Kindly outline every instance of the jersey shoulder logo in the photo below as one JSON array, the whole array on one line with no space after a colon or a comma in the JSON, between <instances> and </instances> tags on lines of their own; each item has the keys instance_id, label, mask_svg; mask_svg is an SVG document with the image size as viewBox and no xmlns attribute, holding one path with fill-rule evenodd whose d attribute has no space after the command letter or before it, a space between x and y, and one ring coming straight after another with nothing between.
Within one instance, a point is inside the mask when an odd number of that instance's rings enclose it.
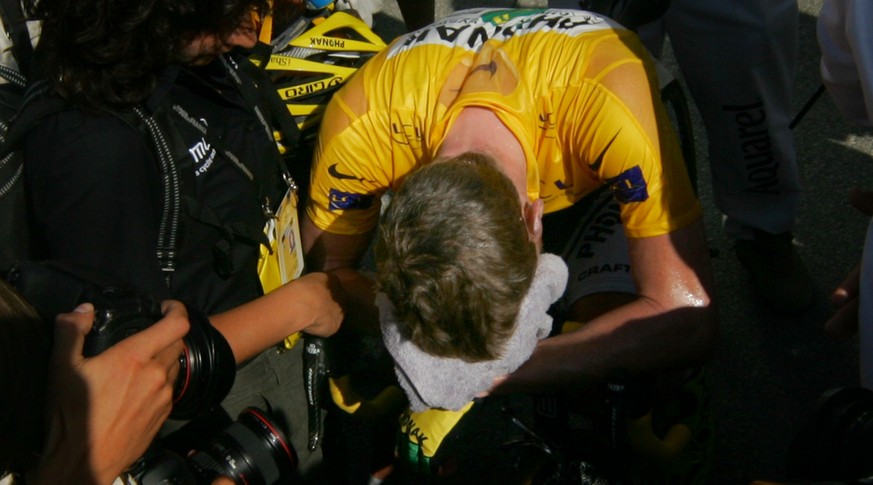
<instances>
[{"instance_id":1,"label":"jersey shoulder logo","mask_svg":"<svg viewBox=\"0 0 873 485\"><path fill-rule=\"evenodd\" d=\"M595 159L594 161L588 164L591 169L595 172L599 170L602 164L604 156L606 152L610 147L617 137L621 130L619 130L610 140L603 149L600 153Z\"/></svg>"},{"instance_id":2,"label":"jersey shoulder logo","mask_svg":"<svg viewBox=\"0 0 873 485\"><path fill-rule=\"evenodd\" d=\"M364 179L352 175L339 172L337 168L338 164L334 163L328 167L328 172L331 177L342 180L357 180L361 181Z\"/></svg>"},{"instance_id":3,"label":"jersey shoulder logo","mask_svg":"<svg viewBox=\"0 0 873 485\"><path fill-rule=\"evenodd\" d=\"M356 209L366 209L372 207L374 200L374 196L369 194L360 194L340 191L331 187L329 194L329 211Z\"/></svg>"},{"instance_id":4,"label":"jersey shoulder logo","mask_svg":"<svg viewBox=\"0 0 873 485\"><path fill-rule=\"evenodd\" d=\"M620 203L642 202L648 199L647 184L639 164L619 174L618 176L608 180L607 183L611 185L616 198Z\"/></svg>"}]
</instances>

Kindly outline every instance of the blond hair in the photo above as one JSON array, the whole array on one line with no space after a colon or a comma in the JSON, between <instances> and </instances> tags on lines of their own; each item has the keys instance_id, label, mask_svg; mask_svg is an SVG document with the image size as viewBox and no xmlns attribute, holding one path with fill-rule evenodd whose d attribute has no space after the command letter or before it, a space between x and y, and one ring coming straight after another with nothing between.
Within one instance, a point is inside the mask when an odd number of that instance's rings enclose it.
<instances>
[{"instance_id":1,"label":"blond hair","mask_svg":"<svg viewBox=\"0 0 873 485\"><path fill-rule=\"evenodd\" d=\"M512 334L520 305L532 281L537 261L536 249L528 235L516 189L490 157L475 153L466 153L456 157L427 165L409 175L393 198L381 221L375 249L378 289L388 295L405 327L400 330L419 348L433 355L458 358L471 362L499 358L505 342Z\"/></svg>"}]
</instances>

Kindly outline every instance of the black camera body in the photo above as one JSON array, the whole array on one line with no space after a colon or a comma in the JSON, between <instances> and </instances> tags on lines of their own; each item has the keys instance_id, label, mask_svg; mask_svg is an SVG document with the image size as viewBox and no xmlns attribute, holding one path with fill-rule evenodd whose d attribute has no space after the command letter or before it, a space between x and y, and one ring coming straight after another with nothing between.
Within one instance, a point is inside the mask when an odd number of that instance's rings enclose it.
<instances>
[{"instance_id":1,"label":"black camera body","mask_svg":"<svg viewBox=\"0 0 873 485\"><path fill-rule=\"evenodd\" d=\"M128 470L127 475L143 485L170 483L184 485L210 484L216 476L226 476L238 483L261 485L289 482L296 468L298 456L268 411L248 407L233 422L220 405L233 385L236 372L235 359L227 341L210 323L208 318L196 308L186 305L190 324L190 331L183 339L184 349L179 358L180 370L175 383L171 418L188 421L181 429L154 441L148 451ZM163 317L159 300L153 296L121 284L94 270L66 261L19 262L7 272L6 279L46 322L45 332L51 335L51 326L58 314L68 312L84 302L92 303L95 311L93 327L84 340L83 355L89 357L98 355L120 341L149 327Z\"/></svg>"},{"instance_id":2,"label":"black camera body","mask_svg":"<svg viewBox=\"0 0 873 485\"><path fill-rule=\"evenodd\" d=\"M82 295L95 306L95 319L91 330L86 338L82 353L87 357L98 355L116 343L151 326L162 317L160 303L154 298L138 294L131 290L114 287L99 288L93 295Z\"/></svg>"},{"instance_id":3,"label":"black camera body","mask_svg":"<svg viewBox=\"0 0 873 485\"><path fill-rule=\"evenodd\" d=\"M64 261L42 261L38 262L20 262L7 273L7 280L37 311L46 322L51 323L58 314L68 312L83 302L91 302L96 310L92 329L86 337L83 352L86 357L95 356L122 340L147 328L162 318L160 301L153 296L116 282L105 275L83 266ZM235 379L236 367L234 356L226 340L210 323L207 317L195 308L187 306L190 325L189 333L183 338L184 350L179 359L180 370L174 386L174 401L170 418L185 420L191 419L219 404L228 393Z\"/></svg>"},{"instance_id":4,"label":"black camera body","mask_svg":"<svg viewBox=\"0 0 873 485\"><path fill-rule=\"evenodd\" d=\"M831 388L819 397L812 414L790 443L787 462L788 479L819 482L868 483L873 479L873 390L861 387Z\"/></svg>"}]
</instances>

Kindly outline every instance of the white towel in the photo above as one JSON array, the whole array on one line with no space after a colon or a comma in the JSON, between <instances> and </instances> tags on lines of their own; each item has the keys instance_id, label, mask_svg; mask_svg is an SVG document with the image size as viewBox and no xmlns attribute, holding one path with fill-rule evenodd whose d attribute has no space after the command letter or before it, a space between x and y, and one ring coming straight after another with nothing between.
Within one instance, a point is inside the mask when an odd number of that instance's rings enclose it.
<instances>
[{"instance_id":1,"label":"white towel","mask_svg":"<svg viewBox=\"0 0 873 485\"><path fill-rule=\"evenodd\" d=\"M376 297L376 304L380 311L380 320L384 343L394 360L397 377L409 400L411 409L416 412L431 408L458 410L479 394L489 389L495 378L512 372L529 358L539 339L545 338L551 332L552 318L546 313L550 306L563 294L568 278L568 268L561 258L553 254L544 253L540 255L535 275L527 295L521 304L513 334L507 342L502 356L498 359L471 363L460 359L435 356L423 351L403 336L398 327L393 305L385 294L379 293Z\"/></svg>"}]
</instances>

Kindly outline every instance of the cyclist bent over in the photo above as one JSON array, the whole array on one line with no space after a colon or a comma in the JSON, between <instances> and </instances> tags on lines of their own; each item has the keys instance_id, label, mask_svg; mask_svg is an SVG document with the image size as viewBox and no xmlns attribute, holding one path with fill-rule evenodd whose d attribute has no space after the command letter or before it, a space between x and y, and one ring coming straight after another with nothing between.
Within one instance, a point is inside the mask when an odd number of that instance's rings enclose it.
<instances>
[{"instance_id":1,"label":"cyclist bent over","mask_svg":"<svg viewBox=\"0 0 873 485\"><path fill-rule=\"evenodd\" d=\"M540 341L530 360L506 379L496 391L558 391L602 381L611 369L619 367L635 372L655 373L699 364L709 357L716 334L708 254L699 207L668 119L660 103L653 65L635 35L609 20L583 11L478 9L459 12L421 30L402 36L367 64L331 99L322 124L313 166L311 191L303 224L303 243L311 269L331 271L339 276L352 299L345 313L375 324L372 281L357 271L379 217L381 195L402 185L406 175L436 159L474 151L491 157L514 185L523 208L547 214L543 222L544 250L563 254L572 269L563 304L570 320L586 323L582 328ZM579 243L565 250L553 241L559 216L581 211L581 219L572 223Z\"/></svg>"}]
</instances>

